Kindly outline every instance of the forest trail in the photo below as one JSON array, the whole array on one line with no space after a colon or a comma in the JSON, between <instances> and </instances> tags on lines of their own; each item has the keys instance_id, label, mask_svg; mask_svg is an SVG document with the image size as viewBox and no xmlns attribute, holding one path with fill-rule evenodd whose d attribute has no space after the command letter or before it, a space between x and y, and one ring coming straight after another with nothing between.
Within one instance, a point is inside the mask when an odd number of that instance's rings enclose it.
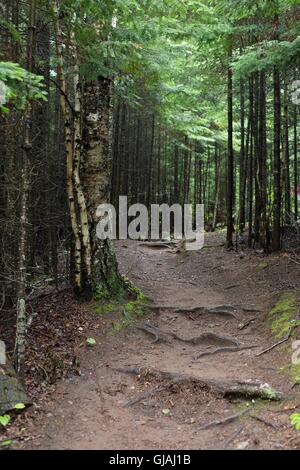
<instances>
[{"instance_id":1,"label":"forest trail","mask_svg":"<svg viewBox=\"0 0 300 470\"><path fill-rule=\"evenodd\" d=\"M36 449L281 449L300 447L300 436L292 429L289 419L290 411L300 400L297 388L291 390L292 380L287 374L278 373L278 368L290 365L290 356L284 345L258 357L254 356L276 342L265 322L266 315L280 292L299 286L295 272L297 266L289 264L287 258L272 256L261 259L259 254L228 252L222 246L223 234L207 234L205 248L198 252L176 253L166 248L155 248L139 242L117 242L120 269L157 305L170 305L184 308L199 306L211 308L217 305L236 305L234 316L208 312L201 315L194 313L189 314L165 308L150 310L134 324L117 333L111 334L111 312L100 317L101 328L95 349L89 349L82 359L82 377L73 377L60 382L51 403L35 421L30 431L34 438L28 447ZM209 380L228 382L258 381L279 390L288 398L281 402L243 400L234 403L208 387L199 386L195 381L160 378L142 372L140 376L123 372L132 368L147 368ZM250 346L255 348L220 353L194 360L197 354L219 347L228 347L228 344L209 344L212 337L204 344L188 344L177 339L198 337L204 333L211 333L229 338L243 347ZM156 326L161 331L170 333L164 341L153 341L155 337L140 328ZM246 409L248 413L227 423L200 430L201 426L235 415ZM285 271L284 284L281 276Z\"/></svg>"}]
</instances>

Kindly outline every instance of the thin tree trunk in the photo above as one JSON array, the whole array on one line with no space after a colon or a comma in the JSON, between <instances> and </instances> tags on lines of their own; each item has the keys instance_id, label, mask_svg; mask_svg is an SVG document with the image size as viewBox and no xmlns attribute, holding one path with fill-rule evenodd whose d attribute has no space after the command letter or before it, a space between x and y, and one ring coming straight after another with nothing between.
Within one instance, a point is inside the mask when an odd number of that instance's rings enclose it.
<instances>
[{"instance_id":1,"label":"thin tree trunk","mask_svg":"<svg viewBox=\"0 0 300 470\"><path fill-rule=\"evenodd\" d=\"M258 243L260 238L261 216L261 211L260 188L259 182L260 162L259 131L259 90L259 73L256 73L254 79L254 109L253 130L254 152L254 158L253 162L254 168L254 185L255 189L254 212L254 229L255 243Z\"/></svg>"},{"instance_id":2,"label":"thin tree trunk","mask_svg":"<svg viewBox=\"0 0 300 470\"><path fill-rule=\"evenodd\" d=\"M294 205L295 221L299 220L298 219L298 143L297 124L297 119L298 115L297 111L297 107L295 105L294 110Z\"/></svg>"},{"instance_id":3,"label":"thin tree trunk","mask_svg":"<svg viewBox=\"0 0 300 470\"><path fill-rule=\"evenodd\" d=\"M261 245L264 249L268 249L268 232L269 234L267 218L267 189L266 191L267 179L266 165L267 159L267 148L266 125L266 76L264 70L260 74L259 110L259 172L258 176L259 192L259 211L261 215L261 219L260 232L259 236Z\"/></svg>"},{"instance_id":4,"label":"thin tree trunk","mask_svg":"<svg viewBox=\"0 0 300 470\"><path fill-rule=\"evenodd\" d=\"M254 100L253 79L253 75L249 82L249 119L250 125L249 129L250 137L249 165L249 170L248 193L248 245L250 249L252 247L253 225L253 130L254 108Z\"/></svg>"},{"instance_id":5,"label":"thin tree trunk","mask_svg":"<svg viewBox=\"0 0 300 470\"><path fill-rule=\"evenodd\" d=\"M73 177L76 195L76 200L79 214L81 234L82 256L85 265L81 267L82 284L86 283L90 284L91 274L92 276L91 257L91 246L89 228L87 207L82 185L80 171L80 167L82 151L82 131L81 127L82 105L82 84L80 80L78 60L79 60L75 44L73 44L74 76L74 94L75 98L74 113L74 154Z\"/></svg>"},{"instance_id":6,"label":"thin tree trunk","mask_svg":"<svg viewBox=\"0 0 300 470\"><path fill-rule=\"evenodd\" d=\"M175 143L174 160L174 203L178 203L179 201L179 181L178 177L179 167L178 168L179 160L179 151L177 143L176 145Z\"/></svg>"},{"instance_id":7,"label":"thin tree trunk","mask_svg":"<svg viewBox=\"0 0 300 470\"><path fill-rule=\"evenodd\" d=\"M279 251L281 247L281 155L280 151L281 137L281 91L280 74L279 69L275 66L273 74L274 98L274 156L273 154L274 161L273 166L274 188L274 208L273 237L273 251Z\"/></svg>"},{"instance_id":8,"label":"thin tree trunk","mask_svg":"<svg viewBox=\"0 0 300 470\"><path fill-rule=\"evenodd\" d=\"M246 166L245 161L245 87L244 80L240 80L240 110L241 132L241 142L240 153L239 176L239 186L240 184L239 191L239 229L240 233L243 233L245 226L245 189L244 185L245 177Z\"/></svg>"},{"instance_id":9,"label":"thin tree trunk","mask_svg":"<svg viewBox=\"0 0 300 470\"><path fill-rule=\"evenodd\" d=\"M291 191L290 182L290 162L289 139L289 120L288 97L288 90L287 79L285 79L284 88L284 125L283 148L283 153L284 165L283 172L285 187L285 223L290 225L291 221L291 204L290 189Z\"/></svg>"},{"instance_id":10,"label":"thin tree trunk","mask_svg":"<svg viewBox=\"0 0 300 470\"><path fill-rule=\"evenodd\" d=\"M227 238L226 242L227 248L233 248L233 237L234 225L233 221L234 191L234 165L233 142L233 86L232 73L232 69L229 65L228 70L228 149L227 172ZM231 60L232 54L232 50L230 46L229 60Z\"/></svg>"},{"instance_id":11,"label":"thin tree trunk","mask_svg":"<svg viewBox=\"0 0 300 470\"><path fill-rule=\"evenodd\" d=\"M217 151L217 170L216 181L215 196L215 200L213 218L212 227L212 231L215 231L217 222L218 210L219 202L220 190L221 162L221 153L218 148Z\"/></svg>"},{"instance_id":12,"label":"thin tree trunk","mask_svg":"<svg viewBox=\"0 0 300 470\"><path fill-rule=\"evenodd\" d=\"M150 204L154 202L152 198L152 189L153 171L154 149L155 129L155 116L153 113L152 122L151 134L150 151L149 165L148 172L148 181L147 202L147 206L149 210L150 208Z\"/></svg>"},{"instance_id":13,"label":"thin tree trunk","mask_svg":"<svg viewBox=\"0 0 300 470\"><path fill-rule=\"evenodd\" d=\"M75 202L75 193L73 180L74 170L74 157L73 153L74 149L74 137L72 133L71 123L72 119L71 113L67 99L67 89L64 64L64 51L62 45L62 40L63 36L59 21L59 9L57 0L54 1L54 10L56 18L56 43L58 67L58 74L61 88L60 101L61 108L64 121L64 135L66 151L67 184L67 192L69 207L71 224L75 247L74 260L74 277L75 291L79 293L82 288L82 270L81 237L77 216Z\"/></svg>"},{"instance_id":14,"label":"thin tree trunk","mask_svg":"<svg viewBox=\"0 0 300 470\"><path fill-rule=\"evenodd\" d=\"M15 348L15 365L16 371L22 380L24 376L24 366L26 343L26 283L28 228L28 205L30 186L30 177L32 140L31 132L33 112L32 104L30 102L26 110L23 149L22 155L21 184L20 215L19 240L19 245L17 285L17 318ZM28 32L27 68L29 72L33 72L33 63L35 39L36 17L36 0L31 0L30 7L30 20Z\"/></svg>"}]
</instances>

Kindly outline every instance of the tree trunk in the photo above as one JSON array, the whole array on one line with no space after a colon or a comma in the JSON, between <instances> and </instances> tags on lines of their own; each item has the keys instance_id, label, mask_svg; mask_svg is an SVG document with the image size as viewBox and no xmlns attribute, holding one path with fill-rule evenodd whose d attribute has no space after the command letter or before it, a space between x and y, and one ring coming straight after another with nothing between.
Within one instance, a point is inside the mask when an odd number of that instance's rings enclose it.
<instances>
[{"instance_id":1,"label":"tree trunk","mask_svg":"<svg viewBox=\"0 0 300 470\"><path fill-rule=\"evenodd\" d=\"M175 203L179 203L179 180L178 176L179 168L178 163L179 165L179 150L177 142L175 145L174 156L174 195L173 202Z\"/></svg>"},{"instance_id":2,"label":"tree trunk","mask_svg":"<svg viewBox=\"0 0 300 470\"><path fill-rule=\"evenodd\" d=\"M246 167L245 162L245 88L244 81L243 78L240 82L240 110L241 132L241 144L240 151L239 174L239 229L240 233L243 233L245 226L245 191L244 184Z\"/></svg>"},{"instance_id":3,"label":"tree trunk","mask_svg":"<svg viewBox=\"0 0 300 470\"><path fill-rule=\"evenodd\" d=\"M82 250L81 257L84 262L81 267L82 284L84 285L86 279L90 279L92 274L91 261L91 246L87 207L85 197L82 186L80 168L82 149L82 131L81 127L82 105L82 84L80 80L78 60L79 61L76 45L73 43L74 76L74 94L75 98L74 115L74 148L73 177L74 184L76 195L76 201L79 214Z\"/></svg>"},{"instance_id":4,"label":"tree trunk","mask_svg":"<svg viewBox=\"0 0 300 470\"><path fill-rule=\"evenodd\" d=\"M285 222L287 225L291 224L291 212L290 181L290 163L289 140L289 120L288 97L288 90L287 79L285 79L284 88L284 127L283 148L283 152L284 166L283 170L285 194Z\"/></svg>"},{"instance_id":5,"label":"tree trunk","mask_svg":"<svg viewBox=\"0 0 300 470\"><path fill-rule=\"evenodd\" d=\"M279 251L281 247L281 157L280 153L281 135L281 93L280 72L276 66L274 69L273 83L274 87L274 157L273 169L274 185L274 211L273 234L273 251Z\"/></svg>"},{"instance_id":6,"label":"tree trunk","mask_svg":"<svg viewBox=\"0 0 300 470\"><path fill-rule=\"evenodd\" d=\"M84 83L84 95L83 138L84 147L83 156L82 180L89 218L89 228L91 244L91 276L87 280L83 290L83 296L89 298L94 295L105 298L122 293L123 288L123 282L118 270L112 240L101 240L97 237L96 228L98 221L96 212L99 205L110 202L111 160L111 81L99 76L99 80Z\"/></svg>"},{"instance_id":7,"label":"tree trunk","mask_svg":"<svg viewBox=\"0 0 300 470\"><path fill-rule=\"evenodd\" d=\"M268 244L269 234L267 216L267 173L266 169L267 157L267 147L266 124L266 76L264 70L260 74L260 82L259 105L259 162L258 160L259 168L258 180L259 188L259 209L261 216L261 221L259 238L261 246L265 249L268 249Z\"/></svg>"},{"instance_id":8,"label":"tree trunk","mask_svg":"<svg viewBox=\"0 0 300 470\"><path fill-rule=\"evenodd\" d=\"M299 220L298 219L298 143L297 124L297 119L298 115L297 111L297 107L295 105L294 110L294 205L295 221Z\"/></svg>"},{"instance_id":9,"label":"tree trunk","mask_svg":"<svg viewBox=\"0 0 300 470\"><path fill-rule=\"evenodd\" d=\"M15 348L15 365L16 371L22 380L24 373L24 367L26 339L26 286L27 256L28 228L28 205L30 186L31 150L32 150L31 133L33 110L30 102L26 111L25 122L23 147L21 167L21 180L20 219L18 249L18 264L17 287L17 318ZM35 38L36 16L36 0L31 0L30 7L30 20L28 32L27 68L29 72L33 72L33 62Z\"/></svg>"},{"instance_id":10,"label":"tree trunk","mask_svg":"<svg viewBox=\"0 0 300 470\"><path fill-rule=\"evenodd\" d=\"M249 157L249 169L248 192L248 245L250 249L252 246L253 224L253 163L253 136L254 104L254 98L253 75L249 81L249 120L250 124L249 129L250 142Z\"/></svg>"},{"instance_id":11,"label":"tree trunk","mask_svg":"<svg viewBox=\"0 0 300 470\"><path fill-rule=\"evenodd\" d=\"M234 194L234 166L233 143L233 86L232 73L232 69L229 65L228 70L228 149L227 172L227 238L226 242L227 248L233 248L233 233L234 229L233 218ZM232 51L230 50L229 57L230 61L232 56Z\"/></svg>"},{"instance_id":12,"label":"tree trunk","mask_svg":"<svg viewBox=\"0 0 300 470\"><path fill-rule=\"evenodd\" d=\"M154 151L155 131L155 114L153 114L152 119L151 135L150 150L149 160L148 175L148 180L147 201L147 207L149 211L150 206L153 202L154 203L152 195L152 191L153 171Z\"/></svg>"},{"instance_id":13,"label":"tree trunk","mask_svg":"<svg viewBox=\"0 0 300 470\"><path fill-rule=\"evenodd\" d=\"M274 200L273 209L274 213L273 218L273 229L272 246L274 251L279 251L281 248L281 81L279 68L275 65L273 72L273 77L274 99L273 103L274 113L274 139L273 162L273 168ZM274 36L274 40L279 40L279 27L280 25L278 13L275 13L274 22L276 27Z\"/></svg>"},{"instance_id":14,"label":"tree trunk","mask_svg":"<svg viewBox=\"0 0 300 470\"><path fill-rule=\"evenodd\" d=\"M215 198L214 209L212 225L212 231L215 231L217 222L218 210L219 203L220 189L221 166L221 154L220 150L216 147L216 179Z\"/></svg>"},{"instance_id":15,"label":"tree trunk","mask_svg":"<svg viewBox=\"0 0 300 470\"><path fill-rule=\"evenodd\" d=\"M64 51L62 45L62 40L63 36L59 21L59 10L58 3L56 0L54 4L54 9L57 20L56 21L56 43L58 67L58 75L61 89L60 102L64 123L64 135L66 151L67 194L69 206L71 225L75 248L74 259L74 277L75 291L80 292L82 288L82 270L81 235L77 217L75 201L75 194L73 177L74 175L74 136L72 132L72 117L69 104L67 97L67 88L64 63Z\"/></svg>"}]
</instances>

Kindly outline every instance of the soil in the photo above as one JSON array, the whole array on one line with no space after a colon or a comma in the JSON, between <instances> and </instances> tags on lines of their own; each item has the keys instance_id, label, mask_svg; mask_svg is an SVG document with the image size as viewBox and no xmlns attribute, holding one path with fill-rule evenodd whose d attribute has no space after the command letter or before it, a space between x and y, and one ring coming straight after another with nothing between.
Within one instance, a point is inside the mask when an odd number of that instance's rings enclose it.
<instances>
[{"instance_id":1,"label":"soil","mask_svg":"<svg viewBox=\"0 0 300 470\"><path fill-rule=\"evenodd\" d=\"M209 309L219 305L234 306L234 316L211 313L207 310L186 312L173 308L146 309L145 315L117 333L113 326L116 316L112 311L96 317L92 306L84 307L77 303L77 309L84 309L89 321L82 321L83 336L96 338L97 344L93 347L79 345L80 374L65 375L53 385L47 400L39 401L25 415L27 439L19 440L15 447L29 449L175 449L300 449L300 433L293 429L289 417L300 402L299 387L292 388L293 381L286 370L291 363L291 340L258 357L255 355L276 342L267 320L268 313L282 292L299 289L299 265L284 254L266 256L256 251L227 251L223 245L223 233L207 234L204 248L196 252L177 252L168 246L155 247L141 242L127 241L117 242L117 247L120 270L151 299L154 305L180 307L205 307ZM282 392L285 398L279 402L246 399L229 400L212 387L196 380L227 382L258 381ZM235 351L224 351L194 359L200 352L207 352L221 345L208 344L196 344L180 341L177 337L187 339L199 336L204 333L212 333L235 340L241 348ZM170 334L167 341L154 341L155 337L141 329L146 323ZM150 373L153 369L174 374L174 378ZM232 420L206 427L214 421L220 421L233 415L237 417ZM177 374L188 376L185 380L176 380Z\"/></svg>"}]
</instances>

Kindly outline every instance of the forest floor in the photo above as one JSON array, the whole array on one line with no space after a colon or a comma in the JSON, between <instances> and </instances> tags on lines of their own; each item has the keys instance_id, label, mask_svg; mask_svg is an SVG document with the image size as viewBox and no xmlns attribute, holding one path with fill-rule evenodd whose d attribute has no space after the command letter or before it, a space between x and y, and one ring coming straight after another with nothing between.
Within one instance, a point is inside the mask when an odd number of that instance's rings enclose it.
<instances>
[{"instance_id":1,"label":"forest floor","mask_svg":"<svg viewBox=\"0 0 300 470\"><path fill-rule=\"evenodd\" d=\"M300 266L286 254L266 256L254 251L226 251L223 245L223 233L206 235L205 247L197 252L177 253L172 249L131 241L117 242L120 269L158 308L146 309L145 315L123 328L112 304L102 315L95 315L95 305L90 305L85 314L92 318L94 325L91 331L83 322L83 336L96 338L97 344L93 347L82 346L78 349L80 357L80 374L66 377L55 384L49 398L27 412L26 433L31 438L18 444L16 448L37 449L283 449L300 449L300 433L293 429L289 417L300 405L299 387L293 387L296 372L292 366L292 339L259 356L256 355L279 341L270 328L286 327L286 320L297 319L299 307ZM220 392L220 387L257 382L281 391L284 397L281 401L242 398L233 400L230 394ZM232 349L194 359L201 353L228 346ZM179 309L202 307L209 309L219 305L226 306L219 310L193 310L185 312ZM278 303L273 315L273 325L270 321L270 310ZM248 346L252 349L234 349L236 343L240 348ZM294 338L299 338L299 329L294 331ZM181 340L197 338L193 343ZM225 418L234 416L226 422L219 423ZM157 334L147 334L147 329Z\"/></svg>"}]
</instances>

